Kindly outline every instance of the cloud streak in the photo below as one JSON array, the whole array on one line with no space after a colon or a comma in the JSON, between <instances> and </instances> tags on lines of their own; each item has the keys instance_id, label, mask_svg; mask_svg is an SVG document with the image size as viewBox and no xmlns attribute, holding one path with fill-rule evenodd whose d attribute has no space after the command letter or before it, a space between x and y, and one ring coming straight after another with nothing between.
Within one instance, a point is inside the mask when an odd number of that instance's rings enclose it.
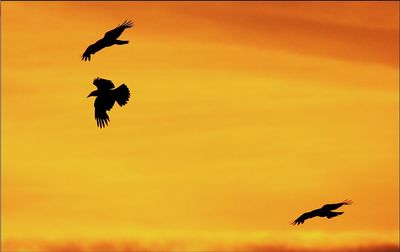
<instances>
[{"instance_id":1,"label":"cloud streak","mask_svg":"<svg viewBox=\"0 0 400 252\"><path fill-rule=\"evenodd\" d=\"M357 252L361 251L366 252L397 252L399 248L398 244L383 243L348 246L301 246L276 244L260 243L237 245L227 244L221 243L217 245L205 245L198 247L192 247L185 245L185 241L177 242L177 241L161 243L145 243L130 241L120 242L104 241L92 242L88 243L71 241L59 242L33 241L29 242L19 241L7 241L2 244L2 251L22 252L26 251L35 252L120 252L164 252L183 251L191 252L195 251L208 252L265 252L329 252Z\"/></svg>"}]
</instances>

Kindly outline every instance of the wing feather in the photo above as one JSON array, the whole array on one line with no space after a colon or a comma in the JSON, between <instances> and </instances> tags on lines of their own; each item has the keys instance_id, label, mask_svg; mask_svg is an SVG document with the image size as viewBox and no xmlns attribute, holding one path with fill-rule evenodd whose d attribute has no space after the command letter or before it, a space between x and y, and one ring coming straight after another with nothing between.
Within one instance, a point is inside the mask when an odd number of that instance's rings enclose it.
<instances>
[{"instance_id":1,"label":"wing feather","mask_svg":"<svg viewBox=\"0 0 400 252\"><path fill-rule=\"evenodd\" d=\"M291 223L292 225L296 225L303 224L305 220L309 219L310 218L316 217L317 216L316 214L316 210L309 212L307 212L303 214Z\"/></svg>"},{"instance_id":2,"label":"wing feather","mask_svg":"<svg viewBox=\"0 0 400 252\"><path fill-rule=\"evenodd\" d=\"M321 210L328 211L336 210L338 208L344 205L351 205L353 202L350 200L346 200L340 203L329 204L325 204L321 209Z\"/></svg>"},{"instance_id":3,"label":"wing feather","mask_svg":"<svg viewBox=\"0 0 400 252\"><path fill-rule=\"evenodd\" d=\"M104 39L109 40L114 40L118 38L126 28L131 28L133 25L133 23L130 19L129 21L125 20L122 24L118 25L117 27L112 30L109 31L105 33L104 38Z\"/></svg>"},{"instance_id":4,"label":"wing feather","mask_svg":"<svg viewBox=\"0 0 400 252\"><path fill-rule=\"evenodd\" d=\"M117 102L121 107L125 105L128 101L130 97L130 92L128 88L124 83L114 90L115 98L115 99Z\"/></svg>"},{"instance_id":5,"label":"wing feather","mask_svg":"<svg viewBox=\"0 0 400 252\"><path fill-rule=\"evenodd\" d=\"M93 54L94 54L99 51L105 47L105 44L102 38L101 40L99 40L95 43L91 45L86 49L81 58L81 60L86 61L90 61L92 53Z\"/></svg>"},{"instance_id":6,"label":"wing feather","mask_svg":"<svg viewBox=\"0 0 400 252\"><path fill-rule=\"evenodd\" d=\"M98 77L94 79L93 83L98 89L99 90L103 91L105 90L109 90L115 87L112 81L105 79L103 79Z\"/></svg>"},{"instance_id":7,"label":"wing feather","mask_svg":"<svg viewBox=\"0 0 400 252\"><path fill-rule=\"evenodd\" d=\"M98 127L102 128L108 125L108 121L110 121L105 109L100 108L96 107L95 108L95 117L97 124Z\"/></svg>"},{"instance_id":8,"label":"wing feather","mask_svg":"<svg viewBox=\"0 0 400 252\"><path fill-rule=\"evenodd\" d=\"M97 97L94 104L95 108L95 117L97 124L98 127L102 128L106 126L110 120L108 115L107 115L106 111L110 111L113 106L115 102L115 99L110 95L107 96Z\"/></svg>"}]
</instances>

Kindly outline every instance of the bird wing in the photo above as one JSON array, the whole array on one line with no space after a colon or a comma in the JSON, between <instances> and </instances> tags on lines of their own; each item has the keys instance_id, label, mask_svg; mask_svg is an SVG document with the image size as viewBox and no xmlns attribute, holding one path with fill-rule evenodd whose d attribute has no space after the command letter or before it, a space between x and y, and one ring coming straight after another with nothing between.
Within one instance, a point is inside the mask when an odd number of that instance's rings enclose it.
<instances>
[{"instance_id":1,"label":"bird wing","mask_svg":"<svg viewBox=\"0 0 400 252\"><path fill-rule=\"evenodd\" d=\"M104 39L109 40L114 40L118 38L126 28L130 28L134 25L133 24L131 20L129 21L125 20L122 24L118 25L117 27L112 30L109 31L105 33L104 38Z\"/></svg>"},{"instance_id":2,"label":"bird wing","mask_svg":"<svg viewBox=\"0 0 400 252\"><path fill-rule=\"evenodd\" d=\"M98 89L99 90L109 90L115 87L111 80L103 79L98 77L94 79L93 83Z\"/></svg>"},{"instance_id":3,"label":"bird wing","mask_svg":"<svg viewBox=\"0 0 400 252\"><path fill-rule=\"evenodd\" d=\"M124 83L117 88L114 91L113 89L115 99L117 102L121 107L125 105L128 101L130 97L130 92L128 88Z\"/></svg>"},{"instance_id":4,"label":"bird wing","mask_svg":"<svg viewBox=\"0 0 400 252\"><path fill-rule=\"evenodd\" d=\"M316 210L314 210L310 212L307 212L303 214L291 223L292 225L296 225L303 224L306 219L312 218L318 215L316 215Z\"/></svg>"},{"instance_id":5,"label":"bird wing","mask_svg":"<svg viewBox=\"0 0 400 252\"><path fill-rule=\"evenodd\" d=\"M108 125L109 117L106 112L106 110L96 107L95 108L95 117L97 124L98 127L102 128Z\"/></svg>"},{"instance_id":6,"label":"bird wing","mask_svg":"<svg viewBox=\"0 0 400 252\"><path fill-rule=\"evenodd\" d=\"M107 115L106 111L110 111L113 106L115 102L115 99L110 95L106 95L108 96L97 97L94 104L95 108L95 117L97 124L98 127L102 128L106 126L110 120L108 115Z\"/></svg>"},{"instance_id":7,"label":"bird wing","mask_svg":"<svg viewBox=\"0 0 400 252\"><path fill-rule=\"evenodd\" d=\"M340 203L328 204L326 204L320 209L326 211L331 211L336 209L344 205L351 205L353 202L350 200L346 200Z\"/></svg>"},{"instance_id":8,"label":"bird wing","mask_svg":"<svg viewBox=\"0 0 400 252\"><path fill-rule=\"evenodd\" d=\"M103 39L102 39L100 40L99 40L95 43L89 46L85 51L82 56L81 60L86 61L90 61L92 53L93 54L94 54L105 47L105 44Z\"/></svg>"}]
</instances>

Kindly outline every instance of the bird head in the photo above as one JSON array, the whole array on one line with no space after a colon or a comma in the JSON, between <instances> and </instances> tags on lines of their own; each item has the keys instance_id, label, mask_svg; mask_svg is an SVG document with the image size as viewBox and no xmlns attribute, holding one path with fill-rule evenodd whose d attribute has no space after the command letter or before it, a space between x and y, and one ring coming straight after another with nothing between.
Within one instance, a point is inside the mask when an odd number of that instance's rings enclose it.
<instances>
[{"instance_id":1,"label":"bird head","mask_svg":"<svg viewBox=\"0 0 400 252\"><path fill-rule=\"evenodd\" d=\"M92 96L98 96L98 90L96 90L92 92L86 97L88 98Z\"/></svg>"}]
</instances>

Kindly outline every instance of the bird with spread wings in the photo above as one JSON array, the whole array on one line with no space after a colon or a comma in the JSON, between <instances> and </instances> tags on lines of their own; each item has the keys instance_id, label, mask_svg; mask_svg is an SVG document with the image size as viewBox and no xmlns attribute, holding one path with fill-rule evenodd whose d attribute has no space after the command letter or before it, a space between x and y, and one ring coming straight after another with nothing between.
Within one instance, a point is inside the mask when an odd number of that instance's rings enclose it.
<instances>
[{"instance_id":1,"label":"bird with spread wings","mask_svg":"<svg viewBox=\"0 0 400 252\"><path fill-rule=\"evenodd\" d=\"M344 205L351 205L353 202L350 200L346 200L340 203L328 204L327 204L318 209L308 212L307 212L303 214L290 224L295 225L303 224L305 220L315 217L325 217L329 219L340 215L344 213L345 212L336 212L332 211L335 210L340 207Z\"/></svg>"},{"instance_id":2,"label":"bird with spread wings","mask_svg":"<svg viewBox=\"0 0 400 252\"><path fill-rule=\"evenodd\" d=\"M114 44L121 45L129 43L129 41L119 40L117 39L122 33L126 28L131 28L133 25L132 21L128 21L126 20L121 24L116 27L116 28L105 33L104 37L88 47L83 54L81 60L88 61L86 60L90 61L91 57L91 55L106 47L108 47L114 45Z\"/></svg>"},{"instance_id":3,"label":"bird with spread wings","mask_svg":"<svg viewBox=\"0 0 400 252\"><path fill-rule=\"evenodd\" d=\"M95 96L96 98L94 103L95 111L95 117L98 127L102 128L106 126L110 120L106 112L111 110L111 109L116 101L121 107L125 105L128 101L130 97L130 92L128 88L125 84L121 84L117 89L112 82L112 81L100 78L95 78L93 82L97 89L89 94L88 97Z\"/></svg>"}]
</instances>

